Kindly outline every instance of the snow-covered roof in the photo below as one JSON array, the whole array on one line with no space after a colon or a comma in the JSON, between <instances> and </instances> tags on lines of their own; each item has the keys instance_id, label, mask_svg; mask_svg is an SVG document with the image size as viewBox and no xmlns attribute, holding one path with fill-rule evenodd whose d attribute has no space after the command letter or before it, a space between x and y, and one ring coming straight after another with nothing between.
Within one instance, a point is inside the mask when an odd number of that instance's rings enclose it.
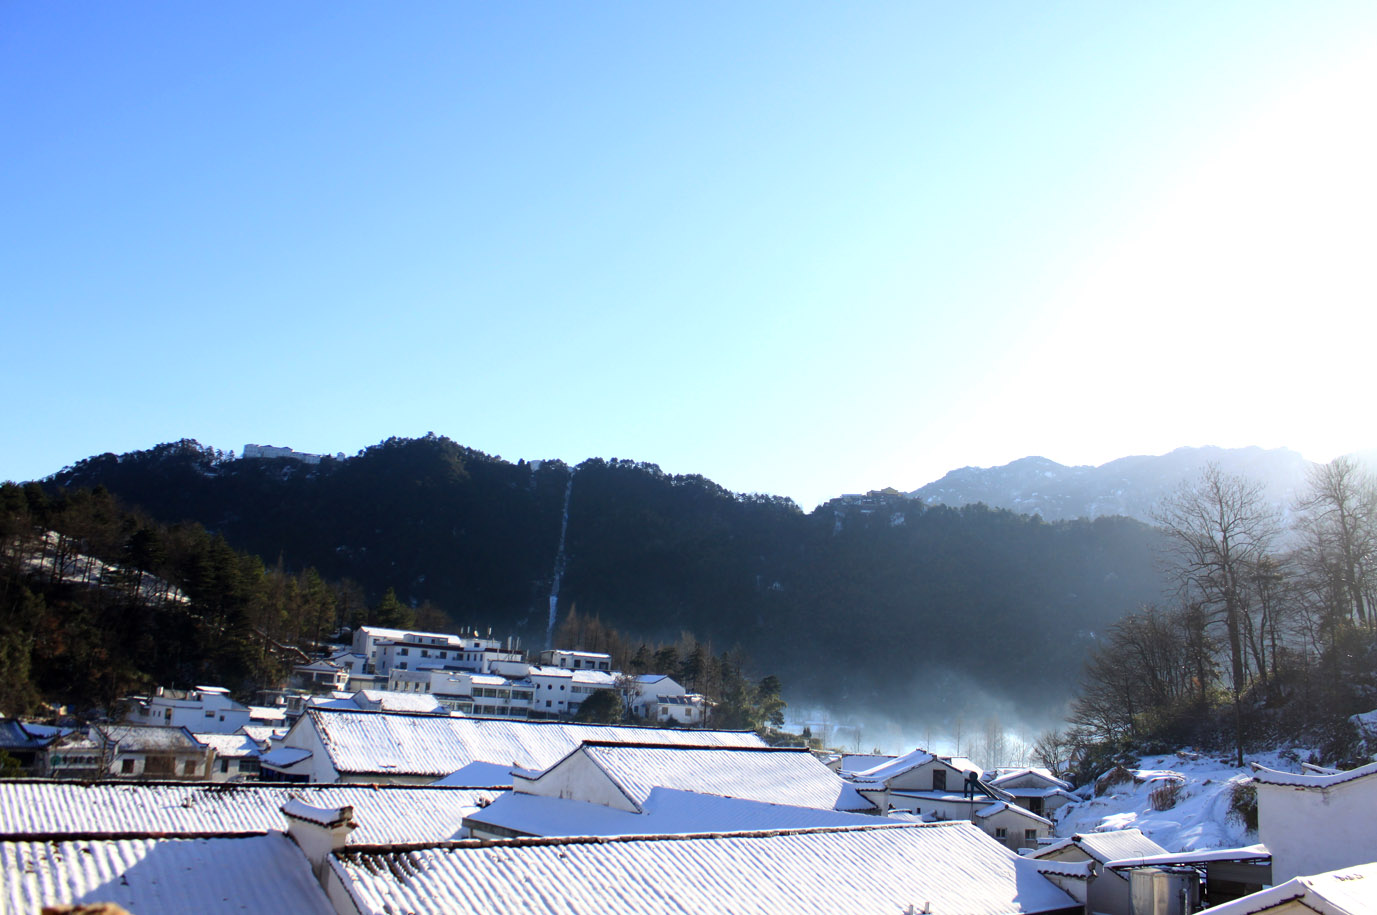
<instances>
[{"instance_id":1,"label":"snow-covered roof","mask_svg":"<svg viewBox=\"0 0 1377 915\"><path fill-rule=\"evenodd\" d=\"M1003 801L996 801L976 811L974 816L981 819L986 819L1004 812L1009 811L1048 827L1052 826L1051 821L1033 813L1025 808Z\"/></svg>"},{"instance_id":2,"label":"snow-covered roof","mask_svg":"<svg viewBox=\"0 0 1377 915\"><path fill-rule=\"evenodd\" d=\"M456 843L439 848L347 849L332 856L331 864L361 912L459 911L477 914L555 910L570 915L642 915L646 913L788 912L792 915L856 915L928 909L943 915L1004 915L1077 909L1078 903L1039 873L1034 862L1015 856L968 822L935 825L901 825L687 837L537 839Z\"/></svg>"},{"instance_id":3,"label":"snow-covered roof","mask_svg":"<svg viewBox=\"0 0 1377 915\"><path fill-rule=\"evenodd\" d=\"M614 686L616 682L616 677L613 672L588 669L574 669L572 679L574 683L580 683L588 685L610 687Z\"/></svg>"},{"instance_id":4,"label":"snow-covered roof","mask_svg":"<svg viewBox=\"0 0 1377 915\"><path fill-rule=\"evenodd\" d=\"M298 847L279 832L262 835L231 838L148 838L107 840L0 842L0 909L9 912L37 912L44 906L72 903L109 902L136 913L196 913L291 912L306 915L334 915L335 911L312 873L307 859Z\"/></svg>"},{"instance_id":5,"label":"snow-covered roof","mask_svg":"<svg viewBox=\"0 0 1377 915\"><path fill-rule=\"evenodd\" d=\"M198 742L186 728L144 725L109 725L96 728L106 740L118 744L121 749L128 751L186 751L203 750L204 746Z\"/></svg>"},{"instance_id":6,"label":"snow-covered roof","mask_svg":"<svg viewBox=\"0 0 1377 915\"><path fill-rule=\"evenodd\" d=\"M261 755L261 760L264 765L280 770L284 770L309 758L313 755L311 751L303 748L278 746Z\"/></svg>"},{"instance_id":7,"label":"snow-covered roof","mask_svg":"<svg viewBox=\"0 0 1377 915\"><path fill-rule=\"evenodd\" d=\"M849 773L865 771L893 760L895 757L891 755L861 754L847 754L840 757L840 767L841 771Z\"/></svg>"},{"instance_id":8,"label":"snow-covered roof","mask_svg":"<svg viewBox=\"0 0 1377 915\"><path fill-rule=\"evenodd\" d=\"M201 743L214 748L217 756L223 758L227 757L232 758L260 755L260 745L250 737L244 734L203 733L194 735L196 740Z\"/></svg>"},{"instance_id":9,"label":"snow-covered roof","mask_svg":"<svg viewBox=\"0 0 1377 915\"><path fill-rule=\"evenodd\" d=\"M249 706L250 718L251 720L263 722L274 721L285 721L286 717L286 709L281 707L269 706Z\"/></svg>"},{"instance_id":10,"label":"snow-covered roof","mask_svg":"<svg viewBox=\"0 0 1377 915\"><path fill-rule=\"evenodd\" d=\"M1355 769L1343 771L1328 775L1287 773L1255 764L1253 779L1260 784L1309 788L1325 788L1377 774L1377 763L1372 763Z\"/></svg>"},{"instance_id":11,"label":"snow-covered roof","mask_svg":"<svg viewBox=\"0 0 1377 915\"><path fill-rule=\"evenodd\" d=\"M445 707L430 693L386 691L380 690L361 690L354 696L354 702L360 707L376 708L386 711L413 712L429 712L446 713Z\"/></svg>"},{"instance_id":12,"label":"snow-covered roof","mask_svg":"<svg viewBox=\"0 0 1377 915\"><path fill-rule=\"evenodd\" d=\"M601 768L636 806L643 805L654 788L660 787L781 804L827 809L874 811L875 806L805 749L660 746L641 746L621 744L587 743L579 751Z\"/></svg>"},{"instance_id":13,"label":"snow-covered roof","mask_svg":"<svg viewBox=\"0 0 1377 915\"><path fill-rule=\"evenodd\" d=\"M283 737L287 731L287 727L276 727L264 725L247 725L240 728L239 731L260 745L267 744L271 739Z\"/></svg>"},{"instance_id":14,"label":"snow-covered roof","mask_svg":"<svg viewBox=\"0 0 1377 915\"><path fill-rule=\"evenodd\" d=\"M1377 863L1370 863L1328 872L1318 875L1297 877L1277 886L1204 910L1211 915L1251 915L1294 901L1322 915L1370 915L1377 910Z\"/></svg>"},{"instance_id":15,"label":"snow-covered roof","mask_svg":"<svg viewBox=\"0 0 1377 915\"><path fill-rule=\"evenodd\" d=\"M403 640L410 636L422 638L437 638L462 641L464 637L456 634L397 629L374 626L361 626L358 630L375 639Z\"/></svg>"},{"instance_id":16,"label":"snow-covered roof","mask_svg":"<svg viewBox=\"0 0 1377 915\"><path fill-rule=\"evenodd\" d=\"M1032 779L1040 782L1045 786L1042 790L1050 790L1059 789L1068 791L1073 787L1070 782L1055 777L1049 770L1043 768L1028 767L1024 768L1001 770L997 776L983 779L989 784L998 787L1020 796L1032 796L1030 795L1019 795L1018 791L1037 790L1039 789L1010 787L1007 783L1024 779Z\"/></svg>"},{"instance_id":17,"label":"snow-covered roof","mask_svg":"<svg viewBox=\"0 0 1377 915\"><path fill-rule=\"evenodd\" d=\"M483 762L472 762L449 775L430 783L436 786L485 786L511 788L513 781L512 766Z\"/></svg>"},{"instance_id":18,"label":"snow-covered roof","mask_svg":"<svg viewBox=\"0 0 1377 915\"><path fill-rule=\"evenodd\" d=\"M71 729L60 729L26 724L17 720L11 719L0 721L0 749L38 749L46 746L59 737L71 732Z\"/></svg>"},{"instance_id":19,"label":"snow-covered roof","mask_svg":"<svg viewBox=\"0 0 1377 915\"><path fill-rule=\"evenodd\" d=\"M280 808L292 798L319 808L354 807L357 826L348 839L353 843L431 842L452 839L458 834L463 818L500 794L497 790L424 786L277 785L253 783L226 785L154 782L119 782L85 783L28 780L0 781L0 836L9 839L43 836L75 837L93 834L135 836L162 833L246 834L288 828Z\"/></svg>"},{"instance_id":20,"label":"snow-covered roof","mask_svg":"<svg viewBox=\"0 0 1377 915\"><path fill-rule=\"evenodd\" d=\"M654 835L711 833L846 826L875 825L878 819L872 815L770 803L736 797L726 797L658 787L651 790L637 813L577 800L508 792L468 817L467 823L482 823L530 836L581 836Z\"/></svg>"},{"instance_id":21,"label":"snow-covered roof","mask_svg":"<svg viewBox=\"0 0 1377 915\"><path fill-rule=\"evenodd\" d=\"M1136 828L1077 834L1054 844L1036 850L1031 857L1040 859L1050 857L1073 845L1077 847L1101 864L1122 859L1168 854L1167 850L1158 845Z\"/></svg>"},{"instance_id":22,"label":"snow-covered roof","mask_svg":"<svg viewBox=\"0 0 1377 915\"><path fill-rule=\"evenodd\" d=\"M703 746L764 747L758 735L747 731L693 730L537 721L308 709L296 726L317 728L332 766L340 774L444 777L475 761L540 770L547 768L586 741L676 744Z\"/></svg>"},{"instance_id":23,"label":"snow-covered roof","mask_svg":"<svg viewBox=\"0 0 1377 915\"><path fill-rule=\"evenodd\" d=\"M917 749L898 757L890 758L886 761L861 771L848 773L849 777L857 781L877 782L886 780L894 776L926 764L936 758L933 754L921 749Z\"/></svg>"},{"instance_id":24,"label":"snow-covered roof","mask_svg":"<svg viewBox=\"0 0 1377 915\"><path fill-rule=\"evenodd\" d=\"M1258 861L1271 859L1271 853L1263 843L1237 848L1213 849L1193 852L1169 853L1107 861L1104 866L1113 869L1117 869L1147 866L1163 866L1230 861Z\"/></svg>"}]
</instances>

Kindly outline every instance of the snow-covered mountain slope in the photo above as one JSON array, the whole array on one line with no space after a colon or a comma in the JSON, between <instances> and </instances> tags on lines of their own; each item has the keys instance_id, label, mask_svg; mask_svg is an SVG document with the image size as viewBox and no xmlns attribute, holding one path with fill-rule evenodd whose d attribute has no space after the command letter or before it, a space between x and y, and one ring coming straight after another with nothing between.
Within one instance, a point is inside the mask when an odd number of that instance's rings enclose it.
<instances>
[{"instance_id":1,"label":"snow-covered mountain slope","mask_svg":"<svg viewBox=\"0 0 1377 915\"><path fill-rule=\"evenodd\" d=\"M1125 457L1099 466L1066 466L1043 457L1026 457L999 467L958 469L910 494L928 504L963 505L979 502L1025 514L1039 514L1048 521L1122 515L1150 523L1156 504L1179 489L1182 483L1196 478L1207 463L1216 463L1227 472L1262 481L1269 499L1285 512L1303 491L1310 462L1296 452L1286 449L1179 448L1165 455Z\"/></svg>"},{"instance_id":2,"label":"snow-covered mountain slope","mask_svg":"<svg viewBox=\"0 0 1377 915\"><path fill-rule=\"evenodd\" d=\"M1144 757L1138 769L1132 770L1132 778L1107 787L1101 796L1094 796L1095 786L1086 786L1075 793L1085 799L1062 808L1055 817L1055 834L1060 837L1103 830L1137 828L1168 851L1179 852L1243 846L1258 842L1257 834L1246 829L1243 823L1229 812L1233 786L1250 778L1251 769L1233 767L1229 761L1184 750L1175 755ZM1300 761L1309 757L1308 751L1296 749L1247 756L1248 761L1284 771L1300 772ZM1163 810L1168 797L1174 793L1174 803Z\"/></svg>"}]
</instances>

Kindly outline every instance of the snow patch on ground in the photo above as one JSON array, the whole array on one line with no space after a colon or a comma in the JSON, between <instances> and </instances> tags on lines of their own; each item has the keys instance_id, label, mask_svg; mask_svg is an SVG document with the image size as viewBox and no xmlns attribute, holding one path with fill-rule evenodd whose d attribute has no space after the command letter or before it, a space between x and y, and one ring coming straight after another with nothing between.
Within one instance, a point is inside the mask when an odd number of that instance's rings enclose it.
<instances>
[{"instance_id":1,"label":"snow patch on ground","mask_svg":"<svg viewBox=\"0 0 1377 915\"><path fill-rule=\"evenodd\" d=\"M1093 797L1094 785L1082 787L1076 793L1081 799L1055 812L1055 836L1062 837L1089 832L1136 828L1170 852L1184 852L1243 846L1258 842L1257 835L1228 813L1234 784L1249 779L1251 768L1237 768L1219 757L1183 751L1173 755L1142 757L1132 780L1112 786L1102 797ZM1246 756L1246 761L1288 772L1301 772L1300 761L1309 757L1309 750L1296 748ZM1165 810L1153 810L1152 792L1173 784L1178 785L1175 805Z\"/></svg>"}]
</instances>

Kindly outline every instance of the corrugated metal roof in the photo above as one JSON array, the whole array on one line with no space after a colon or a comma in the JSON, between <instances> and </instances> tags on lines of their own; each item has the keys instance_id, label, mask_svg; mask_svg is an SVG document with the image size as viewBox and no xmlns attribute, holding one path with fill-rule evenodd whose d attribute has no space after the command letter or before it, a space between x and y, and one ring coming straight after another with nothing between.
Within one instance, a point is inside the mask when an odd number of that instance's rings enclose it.
<instances>
[{"instance_id":1,"label":"corrugated metal roof","mask_svg":"<svg viewBox=\"0 0 1377 915\"><path fill-rule=\"evenodd\" d=\"M1040 874L1033 862L1014 855L966 822L682 838L533 840L464 844L458 847L349 851L336 854L331 861L363 913L442 911L474 913L559 912L568 915L642 915L646 913L740 913L744 915L869 915L927 910L944 915L1002 915L1080 908L1074 900Z\"/></svg>"},{"instance_id":2,"label":"corrugated metal roof","mask_svg":"<svg viewBox=\"0 0 1377 915\"><path fill-rule=\"evenodd\" d=\"M0 836L120 834L189 833L237 834L288 828L279 808L293 797L319 808L354 806L357 825L348 840L365 844L443 841L457 836L463 818L500 794L497 790L412 786L214 785L178 783L83 783L43 781L0 781Z\"/></svg>"},{"instance_id":3,"label":"corrugated metal roof","mask_svg":"<svg viewBox=\"0 0 1377 915\"><path fill-rule=\"evenodd\" d=\"M0 909L16 913L36 913L45 905L110 901L140 915L195 913L289 912L307 915L335 915L301 850L279 833L241 838L84 840L61 842L0 842L0 874L4 875Z\"/></svg>"},{"instance_id":4,"label":"corrugated metal roof","mask_svg":"<svg viewBox=\"0 0 1377 915\"><path fill-rule=\"evenodd\" d=\"M660 787L788 805L826 809L874 809L870 803L859 797L853 788L806 750L586 745L582 751L603 769L638 806L644 803L653 788Z\"/></svg>"},{"instance_id":5,"label":"corrugated metal roof","mask_svg":"<svg viewBox=\"0 0 1377 915\"><path fill-rule=\"evenodd\" d=\"M504 793L486 807L470 815L469 820L533 836L601 836L689 834L812 828L822 827L876 825L877 817L834 810L776 804L655 787L643 804L640 814L583 801L518 793Z\"/></svg>"},{"instance_id":6,"label":"corrugated metal roof","mask_svg":"<svg viewBox=\"0 0 1377 915\"><path fill-rule=\"evenodd\" d=\"M584 742L661 743L707 746L762 747L766 745L752 732L671 729L494 719L430 716L309 709L297 727L316 726L333 766L340 774L444 777L475 761L543 771Z\"/></svg>"}]
</instances>

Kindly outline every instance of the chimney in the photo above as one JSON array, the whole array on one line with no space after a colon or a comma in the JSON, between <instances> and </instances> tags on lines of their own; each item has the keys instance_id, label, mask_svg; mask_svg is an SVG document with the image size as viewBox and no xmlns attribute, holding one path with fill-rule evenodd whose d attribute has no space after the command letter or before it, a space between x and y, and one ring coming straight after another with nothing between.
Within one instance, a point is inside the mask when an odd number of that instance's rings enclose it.
<instances>
[{"instance_id":1,"label":"chimney","mask_svg":"<svg viewBox=\"0 0 1377 915\"><path fill-rule=\"evenodd\" d=\"M357 826L353 818L353 807L319 808L293 798L283 805L281 810L288 820L288 834L302 850L310 862L314 875L323 883L328 870L328 860L331 853L344 847L350 832Z\"/></svg>"}]
</instances>

